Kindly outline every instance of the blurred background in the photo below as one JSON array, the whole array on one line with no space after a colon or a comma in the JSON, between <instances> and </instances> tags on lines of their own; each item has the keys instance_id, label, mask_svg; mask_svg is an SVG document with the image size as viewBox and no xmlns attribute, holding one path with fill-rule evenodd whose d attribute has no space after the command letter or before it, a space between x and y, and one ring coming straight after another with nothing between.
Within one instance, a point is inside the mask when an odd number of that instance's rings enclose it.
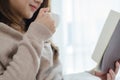
<instances>
[{"instance_id":1,"label":"blurred background","mask_svg":"<svg viewBox=\"0 0 120 80\"><path fill-rule=\"evenodd\" d=\"M91 58L93 52L98 39L104 24L110 11L110 10L114 10L120 12L120 0L52 0L52 12L58 14L60 18L60 20L59 24L57 28L57 32L54 34L53 39L59 48L60 50L60 59L63 65L63 73L66 74L76 73L81 72L92 69L93 68L97 65L96 64Z\"/></svg>"}]
</instances>

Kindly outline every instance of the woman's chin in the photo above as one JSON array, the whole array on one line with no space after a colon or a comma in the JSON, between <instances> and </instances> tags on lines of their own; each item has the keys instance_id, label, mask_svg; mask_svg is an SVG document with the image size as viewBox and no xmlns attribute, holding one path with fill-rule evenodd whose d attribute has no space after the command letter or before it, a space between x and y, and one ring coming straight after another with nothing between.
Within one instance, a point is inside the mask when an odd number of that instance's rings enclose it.
<instances>
[{"instance_id":1,"label":"woman's chin","mask_svg":"<svg viewBox=\"0 0 120 80\"><path fill-rule=\"evenodd\" d=\"M32 13L28 15L27 14L25 18L28 19L32 18L33 14L34 13Z\"/></svg>"}]
</instances>

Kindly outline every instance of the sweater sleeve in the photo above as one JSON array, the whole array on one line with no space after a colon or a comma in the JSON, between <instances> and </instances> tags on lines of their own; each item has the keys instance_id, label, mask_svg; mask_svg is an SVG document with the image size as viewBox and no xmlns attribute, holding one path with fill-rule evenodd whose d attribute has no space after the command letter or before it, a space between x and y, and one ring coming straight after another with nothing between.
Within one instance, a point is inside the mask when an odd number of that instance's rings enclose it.
<instances>
[{"instance_id":1,"label":"sweater sleeve","mask_svg":"<svg viewBox=\"0 0 120 80\"><path fill-rule=\"evenodd\" d=\"M41 53L43 45L43 41L49 38L50 36L51 38L52 33L43 25L38 23L32 22L27 32L23 35L23 39L18 43L18 48L11 61L10 61L8 66L6 66L6 70L4 71L2 75L0 75L0 80L35 80L39 67L41 55Z\"/></svg>"},{"instance_id":2,"label":"sweater sleeve","mask_svg":"<svg viewBox=\"0 0 120 80\"><path fill-rule=\"evenodd\" d=\"M59 57L58 49L57 51L52 49L51 44L49 43L45 43L44 47L43 51L44 50L43 52L45 53L41 55L41 63L39 71L37 75L37 80L62 80L62 66L60 62L58 57Z\"/></svg>"}]
</instances>

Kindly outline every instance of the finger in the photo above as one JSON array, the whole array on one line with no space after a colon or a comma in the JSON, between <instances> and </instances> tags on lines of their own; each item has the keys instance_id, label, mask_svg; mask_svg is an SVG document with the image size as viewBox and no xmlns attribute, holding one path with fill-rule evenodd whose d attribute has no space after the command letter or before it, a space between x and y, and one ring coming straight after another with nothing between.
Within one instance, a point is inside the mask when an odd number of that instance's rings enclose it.
<instances>
[{"instance_id":1,"label":"finger","mask_svg":"<svg viewBox=\"0 0 120 80\"><path fill-rule=\"evenodd\" d=\"M45 12L43 13L48 12L49 12L49 8L44 8L40 9L40 12Z\"/></svg>"},{"instance_id":2,"label":"finger","mask_svg":"<svg viewBox=\"0 0 120 80\"><path fill-rule=\"evenodd\" d=\"M111 74L107 73L107 80L112 80L110 75Z\"/></svg>"},{"instance_id":3,"label":"finger","mask_svg":"<svg viewBox=\"0 0 120 80\"><path fill-rule=\"evenodd\" d=\"M95 75L100 76L105 75L101 72L96 72L95 70Z\"/></svg>"},{"instance_id":4,"label":"finger","mask_svg":"<svg viewBox=\"0 0 120 80\"><path fill-rule=\"evenodd\" d=\"M114 80L116 75L115 76L115 72L111 69L109 71L110 77L111 75L112 80Z\"/></svg>"},{"instance_id":5,"label":"finger","mask_svg":"<svg viewBox=\"0 0 120 80\"><path fill-rule=\"evenodd\" d=\"M47 12L49 12L49 8L43 8L41 9L40 10L39 15L42 16Z\"/></svg>"},{"instance_id":6,"label":"finger","mask_svg":"<svg viewBox=\"0 0 120 80\"><path fill-rule=\"evenodd\" d=\"M115 74L117 74L119 70L120 65L118 61L115 63Z\"/></svg>"}]
</instances>

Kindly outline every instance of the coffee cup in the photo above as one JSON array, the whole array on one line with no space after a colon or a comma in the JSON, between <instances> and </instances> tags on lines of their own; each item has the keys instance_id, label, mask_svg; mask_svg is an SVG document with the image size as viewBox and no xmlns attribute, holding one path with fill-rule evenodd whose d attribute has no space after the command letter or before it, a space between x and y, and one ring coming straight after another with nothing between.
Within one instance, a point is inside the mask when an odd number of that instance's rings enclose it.
<instances>
[{"instance_id":1,"label":"coffee cup","mask_svg":"<svg viewBox=\"0 0 120 80\"><path fill-rule=\"evenodd\" d=\"M51 13L51 15L53 19L55 22L55 26L58 27L59 21L59 15L55 13Z\"/></svg>"}]
</instances>

